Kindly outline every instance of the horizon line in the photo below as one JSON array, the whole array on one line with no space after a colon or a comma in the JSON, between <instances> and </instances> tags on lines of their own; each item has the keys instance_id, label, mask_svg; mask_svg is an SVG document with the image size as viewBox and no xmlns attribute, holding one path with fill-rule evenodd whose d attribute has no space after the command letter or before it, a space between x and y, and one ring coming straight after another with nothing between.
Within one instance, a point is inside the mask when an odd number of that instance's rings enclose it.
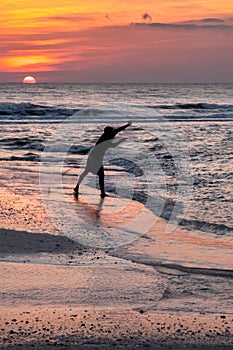
<instances>
[{"instance_id":1,"label":"horizon line","mask_svg":"<svg viewBox=\"0 0 233 350\"><path fill-rule=\"evenodd\" d=\"M186 84L233 84L233 80L232 82L221 81L211 82L172 82L139 82L141 81L135 82L89 82L85 82L79 81L81 82L57 81L40 81L36 80L38 81L34 84L26 84L20 81L0 81L0 84L19 84L28 85L47 84L181 84L185 85Z\"/></svg>"}]
</instances>

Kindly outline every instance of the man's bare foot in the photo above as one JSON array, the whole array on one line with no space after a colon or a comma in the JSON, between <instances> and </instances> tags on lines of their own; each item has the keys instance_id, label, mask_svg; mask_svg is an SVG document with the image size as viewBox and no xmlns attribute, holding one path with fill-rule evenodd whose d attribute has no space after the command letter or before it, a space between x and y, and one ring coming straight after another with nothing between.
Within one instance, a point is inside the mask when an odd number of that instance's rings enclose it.
<instances>
[{"instance_id":1,"label":"man's bare foot","mask_svg":"<svg viewBox=\"0 0 233 350\"><path fill-rule=\"evenodd\" d=\"M79 185L78 185L73 189L76 196L77 194L78 196L79 190Z\"/></svg>"},{"instance_id":2,"label":"man's bare foot","mask_svg":"<svg viewBox=\"0 0 233 350\"><path fill-rule=\"evenodd\" d=\"M105 193L101 193L101 195L100 195L102 199L106 197L106 196L109 197L109 195L108 194L104 192Z\"/></svg>"}]
</instances>

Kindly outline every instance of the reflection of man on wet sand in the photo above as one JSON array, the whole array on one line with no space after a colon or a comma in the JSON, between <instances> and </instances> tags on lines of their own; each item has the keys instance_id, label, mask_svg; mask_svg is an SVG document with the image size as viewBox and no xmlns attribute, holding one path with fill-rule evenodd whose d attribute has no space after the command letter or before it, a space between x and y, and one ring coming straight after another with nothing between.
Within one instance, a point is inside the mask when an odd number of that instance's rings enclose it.
<instances>
[{"instance_id":1,"label":"reflection of man on wet sand","mask_svg":"<svg viewBox=\"0 0 233 350\"><path fill-rule=\"evenodd\" d=\"M125 125L119 128L115 128L108 126L104 128L104 133L100 137L96 143L95 147L91 151L88 157L86 166L83 172L79 177L78 183L74 189L75 195L78 195L80 185L86 175L90 172L99 176L99 183L101 192L101 196L103 199L106 195L104 187L104 174L103 159L106 152L109 147L115 147L119 145L124 139L120 139L112 140L117 134L125 129L133 123L130 121Z\"/></svg>"}]
</instances>

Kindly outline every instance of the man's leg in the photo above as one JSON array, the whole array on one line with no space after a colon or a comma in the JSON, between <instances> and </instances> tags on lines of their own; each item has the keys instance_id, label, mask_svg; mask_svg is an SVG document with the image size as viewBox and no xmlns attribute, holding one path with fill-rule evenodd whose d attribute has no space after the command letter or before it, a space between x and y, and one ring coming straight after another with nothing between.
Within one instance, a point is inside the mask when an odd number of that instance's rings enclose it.
<instances>
[{"instance_id":1,"label":"man's leg","mask_svg":"<svg viewBox=\"0 0 233 350\"><path fill-rule=\"evenodd\" d=\"M78 182L75 188L74 187L74 192L77 194L79 191L79 186L83 180L86 175L87 175L89 171L86 169L85 169L79 177Z\"/></svg>"},{"instance_id":2,"label":"man's leg","mask_svg":"<svg viewBox=\"0 0 233 350\"><path fill-rule=\"evenodd\" d=\"M99 182L101 193L101 198L104 198L106 195L104 187L104 168L105 167L101 166L97 173L97 174L99 177Z\"/></svg>"}]
</instances>

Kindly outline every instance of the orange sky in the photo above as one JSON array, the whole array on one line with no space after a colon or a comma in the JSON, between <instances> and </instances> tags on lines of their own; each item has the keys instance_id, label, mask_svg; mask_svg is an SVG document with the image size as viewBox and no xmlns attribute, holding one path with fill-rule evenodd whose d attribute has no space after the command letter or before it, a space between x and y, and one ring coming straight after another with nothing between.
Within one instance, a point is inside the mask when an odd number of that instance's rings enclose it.
<instances>
[{"instance_id":1,"label":"orange sky","mask_svg":"<svg viewBox=\"0 0 233 350\"><path fill-rule=\"evenodd\" d=\"M38 81L71 81L79 82L126 81L130 82L139 81L145 82L194 81L232 81L233 75L233 0L157 0L147 0L146 5L144 0L126 0L122 2L118 0L88 0L84 1L74 0L49 0L45 1L23 0L1 0L0 6L1 12L0 55L0 81L21 81L25 74L34 75Z\"/></svg>"}]
</instances>

